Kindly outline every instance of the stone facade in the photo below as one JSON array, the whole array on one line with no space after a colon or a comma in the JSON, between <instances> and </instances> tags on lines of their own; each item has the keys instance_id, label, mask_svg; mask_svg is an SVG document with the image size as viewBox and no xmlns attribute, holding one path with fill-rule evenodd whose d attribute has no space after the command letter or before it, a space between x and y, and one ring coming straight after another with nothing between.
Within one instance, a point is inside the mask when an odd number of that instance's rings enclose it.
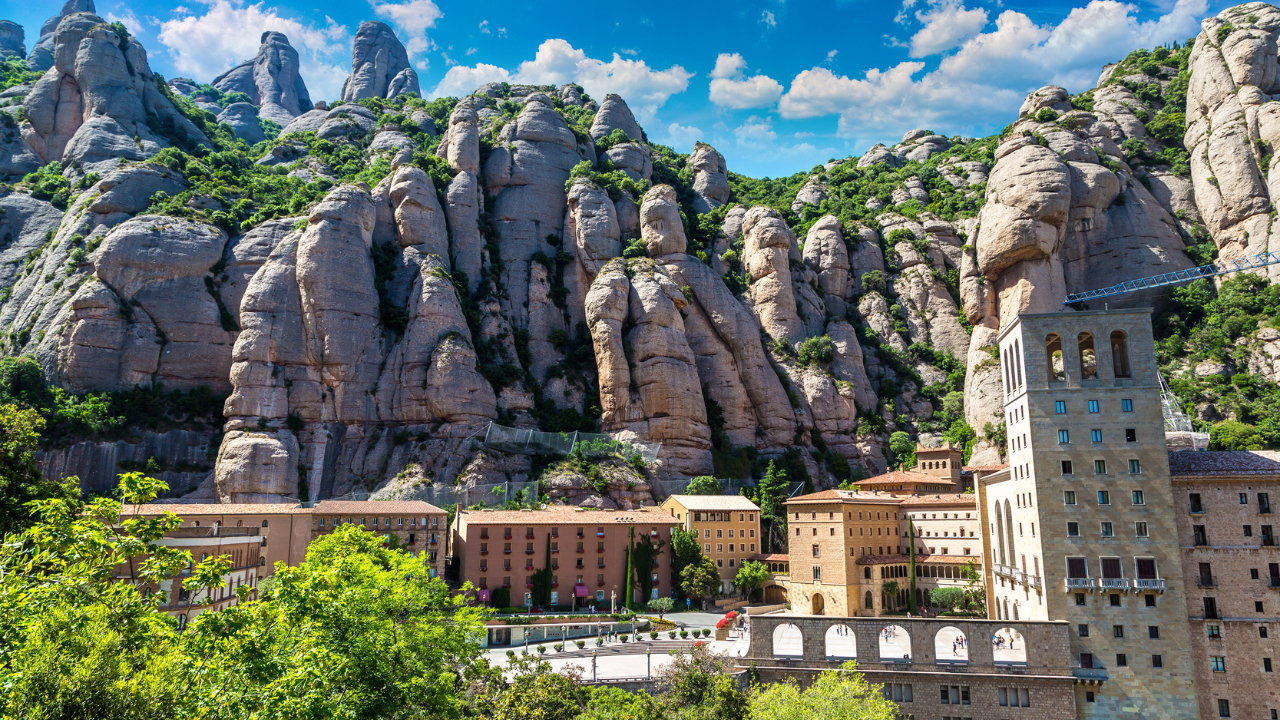
<instances>
[{"instance_id":1,"label":"stone facade","mask_svg":"<svg viewBox=\"0 0 1280 720\"><path fill-rule=\"evenodd\" d=\"M1275 538L1275 502L1280 500L1280 453L1270 451L1169 453L1173 481L1175 510L1191 634L1190 643L1202 718L1219 718L1219 701L1225 701L1232 717L1268 718L1280 711L1280 686L1276 665L1280 663L1280 549Z\"/></svg>"},{"instance_id":2,"label":"stone facade","mask_svg":"<svg viewBox=\"0 0 1280 720\"><path fill-rule=\"evenodd\" d=\"M982 478L978 497L983 509L986 588L992 616L1001 620L1068 621L1070 632L1069 664L1080 678L1104 679L1096 691L1076 687L1080 718L1119 717L1131 712L1152 717L1194 717L1199 710L1191 660L1183 643L1189 632L1184 605L1183 576L1162 418L1160 390L1148 309L1022 315L1002 329L999 340L1010 467ZM1095 702L1085 701L1084 692L1095 692Z\"/></svg>"},{"instance_id":3,"label":"stone facade","mask_svg":"<svg viewBox=\"0 0 1280 720\"><path fill-rule=\"evenodd\" d=\"M357 524L389 538L394 537L397 545L403 547L412 557L425 553L432 578L442 576L445 570L448 536L448 515L445 510L422 501L348 501L326 500L319 503L311 509L313 538L332 532L340 523Z\"/></svg>"},{"instance_id":4,"label":"stone facade","mask_svg":"<svg viewBox=\"0 0 1280 720\"><path fill-rule=\"evenodd\" d=\"M741 565L759 552L761 546L759 507L745 497L738 495L707 496L706 495L670 495L660 507L670 513L685 530L699 533L699 542L704 554L715 561L720 572L722 592L731 592L736 574Z\"/></svg>"},{"instance_id":5,"label":"stone facade","mask_svg":"<svg viewBox=\"0 0 1280 720\"><path fill-rule=\"evenodd\" d=\"M563 606L591 604L608 610L615 599L620 607L625 594L628 545L647 535L661 547L652 567L652 597L668 596L672 589L670 533L679 522L663 509L604 510L566 506L553 506L543 510L486 510L458 512L450 529L450 549L459 572L459 581L472 583L478 590L481 601L489 602L495 588L509 588L513 605L522 606L531 588L533 574L549 565L552 571L552 606ZM652 598L641 598L639 588L635 586L633 600L645 602Z\"/></svg>"},{"instance_id":6,"label":"stone facade","mask_svg":"<svg viewBox=\"0 0 1280 720\"><path fill-rule=\"evenodd\" d=\"M235 527L191 526L173 529L156 543L161 546L188 551L194 564L211 557L226 555L232 562L224 576L224 584L217 588L189 591L182 588L182 581L188 577L184 574L142 587L144 592L159 593L162 598L157 609L176 618L180 626L204 612L222 610L238 603L237 589L245 585L255 591L264 570L261 559L259 527ZM132 562L119 565L112 571L113 580L132 580L140 559L135 558ZM254 591L249 598L257 597Z\"/></svg>"},{"instance_id":7,"label":"stone facade","mask_svg":"<svg viewBox=\"0 0 1280 720\"><path fill-rule=\"evenodd\" d=\"M1065 622L1009 622L895 618L891 620L775 614L752 617L750 655L741 661L741 666L754 666L766 683L794 679L806 684L823 671L833 670L846 660L857 659L857 669L899 703L901 716L922 720L965 718L1001 720L1023 716L1046 720L1069 720L1077 717L1074 670L1065 662L1070 645L1070 630ZM993 635L1017 636L1025 660L1012 660L992 647ZM895 647L906 651L907 659L897 653L882 653L881 632L893 626ZM968 639L967 657L961 661L950 656L951 641L959 633ZM1009 702L1016 693L1018 703Z\"/></svg>"}]
</instances>

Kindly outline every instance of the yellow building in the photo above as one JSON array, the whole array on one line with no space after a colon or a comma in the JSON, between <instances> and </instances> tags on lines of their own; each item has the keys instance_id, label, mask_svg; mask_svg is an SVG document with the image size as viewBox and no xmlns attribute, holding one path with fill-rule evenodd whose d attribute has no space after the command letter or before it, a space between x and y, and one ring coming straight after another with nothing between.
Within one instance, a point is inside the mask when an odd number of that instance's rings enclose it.
<instances>
[{"instance_id":1,"label":"yellow building","mask_svg":"<svg viewBox=\"0 0 1280 720\"><path fill-rule=\"evenodd\" d=\"M760 508L746 497L738 495L671 495L659 506L671 514L685 531L697 531L703 554L715 561L720 573L722 592L730 592L738 570L744 562L761 551L760 524Z\"/></svg>"}]
</instances>

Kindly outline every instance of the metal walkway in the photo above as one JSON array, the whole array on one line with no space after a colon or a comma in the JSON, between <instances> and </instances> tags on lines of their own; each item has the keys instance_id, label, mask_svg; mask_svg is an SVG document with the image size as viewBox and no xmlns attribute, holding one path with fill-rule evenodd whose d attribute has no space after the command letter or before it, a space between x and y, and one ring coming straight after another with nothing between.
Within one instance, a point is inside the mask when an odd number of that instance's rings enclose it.
<instances>
[{"instance_id":1,"label":"metal walkway","mask_svg":"<svg viewBox=\"0 0 1280 720\"><path fill-rule=\"evenodd\" d=\"M1212 264L1123 282L1113 286L1085 292L1067 295L1063 304L1068 305L1089 300L1109 297L1125 293L1153 288L1254 269L1274 264L1280 263L1280 254L1268 252L1236 260L1222 261Z\"/></svg>"}]
</instances>

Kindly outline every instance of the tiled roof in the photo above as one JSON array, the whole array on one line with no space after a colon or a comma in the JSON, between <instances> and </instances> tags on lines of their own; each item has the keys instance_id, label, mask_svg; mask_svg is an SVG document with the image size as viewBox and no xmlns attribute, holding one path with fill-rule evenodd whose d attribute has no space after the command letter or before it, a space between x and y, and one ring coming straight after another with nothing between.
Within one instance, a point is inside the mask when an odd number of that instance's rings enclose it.
<instances>
[{"instance_id":1,"label":"tiled roof","mask_svg":"<svg viewBox=\"0 0 1280 720\"><path fill-rule=\"evenodd\" d=\"M696 495L676 494L668 497L678 502L688 510L693 511L707 511L746 510L759 511L759 507L746 497L739 495Z\"/></svg>"},{"instance_id":2,"label":"tiled roof","mask_svg":"<svg viewBox=\"0 0 1280 720\"><path fill-rule=\"evenodd\" d=\"M446 514L445 510L424 501L414 500L379 501L355 501L325 500L320 502L310 511L316 514L336 514L347 515L376 514L380 515L387 514L418 515L427 514Z\"/></svg>"},{"instance_id":3,"label":"tiled roof","mask_svg":"<svg viewBox=\"0 0 1280 720\"><path fill-rule=\"evenodd\" d=\"M946 494L928 494L902 497L901 502L902 506L945 505L976 506L976 493L948 493Z\"/></svg>"},{"instance_id":4,"label":"tiled roof","mask_svg":"<svg viewBox=\"0 0 1280 720\"><path fill-rule=\"evenodd\" d=\"M877 503L886 504L898 504L902 499L898 496L867 491L861 491L830 489L790 498L784 504L800 504L830 502L836 501Z\"/></svg>"},{"instance_id":5,"label":"tiled roof","mask_svg":"<svg viewBox=\"0 0 1280 720\"><path fill-rule=\"evenodd\" d=\"M1183 476L1280 475L1280 451L1260 451L1185 451L1168 453L1171 476Z\"/></svg>"},{"instance_id":6,"label":"tiled roof","mask_svg":"<svg viewBox=\"0 0 1280 720\"><path fill-rule=\"evenodd\" d=\"M853 484L860 486L869 485L914 483L953 484L950 479L937 477L930 474L907 471L891 471Z\"/></svg>"},{"instance_id":7,"label":"tiled roof","mask_svg":"<svg viewBox=\"0 0 1280 720\"><path fill-rule=\"evenodd\" d=\"M867 555L861 556L856 559L855 564L862 565L897 564L906 563L910 562L910 558L906 555L898 554L893 554L889 555Z\"/></svg>"},{"instance_id":8,"label":"tiled roof","mask_svg":"<svg viewBox=\"0 0 1280 720\"><path fill-rule=\"evenodd\" d=\"M458 517L470 524L549 525L560 525L580 524L585 525L614 525L647 524L674 525L680 523L666 510L648 507L630 510L600 510L570 506L550 506L544 510L528 510L461 511Z\"/></svg>"},{"instance_id":9,"label":"tiled roof","mask_svg":"<svg viewBox=\"0 0 1280 720\"><path fill-rule=\"evenodd\" d=\"M753 561L768 562L789 562L790 558L788 554L783 554L776 553L772 554L758 554L750 556L748 559Z\"/></svg>"},{"instance_id":10,"label":"tiled roof","mask_svg":"<svg viewBox=\"0 0 1280 720\"><path fill-rule=\"evenodd\" d=\"M298 503L227 504L207 503L174 503L154 502L138 506L124 505L122 509L125 515L135 514L144 515L162 515L167 512L171 512L181 517L189 516L220 515L256 515L310 513L309 509L301 508Z\"/></svg>"},{"instance_id":11,"label":"tiled roof","mask_svg":"<svg viewBox=\"0 0 1280 720\"><path fill-rule=\"evenodd\" d=\"M1004 464L999 464L995 465L973 466L964 466L961 471L974 471L993 472L1001 470L1008 469L1010 465Z\"/></svg>"}]
</instances>

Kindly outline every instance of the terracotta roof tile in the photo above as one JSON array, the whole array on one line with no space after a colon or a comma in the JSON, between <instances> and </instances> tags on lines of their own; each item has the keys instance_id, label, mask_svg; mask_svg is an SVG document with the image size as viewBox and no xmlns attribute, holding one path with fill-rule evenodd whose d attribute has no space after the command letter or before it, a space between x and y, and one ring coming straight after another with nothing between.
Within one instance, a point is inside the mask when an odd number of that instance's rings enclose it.
<instances>
[{"instance_id":1,"label":"terracotta roof tile","mask_svg":"<svg viewBox=\"0 0 1280 720\"><path fill-rule=\"evenodd\" d=\"M544 525L548 524L563 525L575 524L614 525L645 524L676 525L680 523L666 510L650 507L628 510L600 510L570 506L550 506L544 510L525 510L461 511L458 516L470 524Z\"/></svg>"},{"instance_id":2,"label":"terracotta roof tile","mask_svg":"<svg viewBox=\"0 0 1280 720\"><path fill-rule=\"evenodd\" d=\"M999 464L995 465L973 466L964 466L961 471L976 471L993 472L1001 470L1008 469L1010 465L1004 464Z\"/></svg>"},{"instance_id":3,"label":"terracotta roof tile","mask_svg":"<svg viewBox=\"0 0 1280 720\"><path fill-rule=\"evenodd\" d=\"M859 487L864 486L890 484L917 484L921 483L954 485L950 479L937 477L929 474L906 471L891 471L887 473L854 483Z\"/></svg>"},{"instance_id":4,"label":"terracotta roof tile","mask_svg":"<svg viewBox=\"0 0 1280 720\"><path fill-rule=\"evenodd\" d=\"M803 504L839 501L844 502L892 504L897 504L901 501L901 497L889 494L861 491L830 489L788 499L785 504Z\"/></svg>"},{"instance_id":5,"label":"terracotta roof tile","mask_svg":"<svg viewBox=\"0 0 1280 720\"><path fill-rule=\"evenodd\" d=\"M948 493L946 494L926 494L902 497L901 505L906 506L941 505L976 506L976 493Z\"/></svg>"},{"instance_id":6,"label":"terracotta roof tile","mask_svg":"<svg viewBox=\"0 0 1280 720\"><path fill-rule=\"evenodd\" d=\"M676 494L668 497L677 501L689 511L710 511L743 510L760 511L759 507L746 497L739 495L696 495Z\"/></svg>"},{"instance_id":7,"label":"terracotta roof tile","mask_svg":"<svg viewBox=\"0 0 1280 720\"><path fill-rule=\"evenodd\" d=\"M446 514L445 510L424 501L416 500L370 501L357 501L325 500L318 503L311 511L316 514L334 514L349 515L372 514L396 514L411 515L434 514Z\"/></svg>"},{"instance_id":8,"label":"terracotta roof tile","mask_svg":"<svg viewBox=\"0 0 1280 720\"><path fill-rule=\"evenodd\" d=\"M161 515L167 512L171 512L179 516L214 515L257 515L311 513L309 509L303 508L297 503L228 504L206 503L177 503L153 502L138 506L125 505L122 509L126 515L134 513L141 515Z\"/></svg>"},{"instance_id":9,"label":"terracotta roof tile","mask_svg":"<svg viewBox=\"0 0 1280 720\"><path fill-rule=\"evenodd\" d=\"M930 555L916 555L917 564L927 563L932 564L966 564L972 560L981 565L982 560L980 556ZM910 562L910 556L903 554L893 554L889 555L869 555L861 556L856 559L855 564L862 565L899 564Z\"/></svg>"},{"instance_id":10,"label":"terracotta roof tile","mask_svg":"<svg viewBox=\"0 0 1280 720\"><path fill-rule=\"evenodd\" d=\"M776 553L772 554L759 554L753 555L748 558L750 560L764 562L789 562L790 558L788 554L781 554Z\"/></svg>"},{"instance_id":11,"label":"terracotta roof tile","mask_svg":"<svg viewBox=\"0 0 1280 720\"><path fill-rule=\"evenodd\" d=\"M1261 451L1185 451L1168 453L1171 476L1183 476L1280 475L1280 451Z\"/></svg>"}]
</instances>

